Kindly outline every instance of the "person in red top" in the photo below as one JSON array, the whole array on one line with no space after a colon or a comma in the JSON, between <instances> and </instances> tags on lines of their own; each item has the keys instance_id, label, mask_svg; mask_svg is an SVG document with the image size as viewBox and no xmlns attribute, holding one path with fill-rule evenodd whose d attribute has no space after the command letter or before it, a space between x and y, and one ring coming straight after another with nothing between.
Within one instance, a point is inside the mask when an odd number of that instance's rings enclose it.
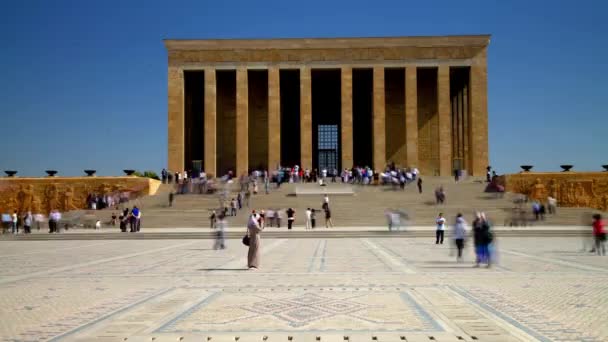
<instances>
[{"instance_id":1,"label":"person in red top","mask_svg":"<svg viewBox=\"0 0 608 342\"><path fill-rule=\"evenodd\" d=\"M605 247L604 243L606 239L606 234L604 228L604 224L602 218L600 214L594 214L593 217L593 233L595 240L595 248L599 256L600 255L605 255Z\"/></svg>"}]
</instances>

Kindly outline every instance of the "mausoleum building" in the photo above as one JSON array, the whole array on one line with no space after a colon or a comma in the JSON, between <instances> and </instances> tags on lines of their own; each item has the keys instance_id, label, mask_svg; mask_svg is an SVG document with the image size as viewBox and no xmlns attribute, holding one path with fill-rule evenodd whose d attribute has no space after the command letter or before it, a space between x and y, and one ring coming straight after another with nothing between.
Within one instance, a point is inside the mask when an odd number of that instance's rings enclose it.
<instances>
[{"instance_id":1,"label":"mausoleum building","mask_svg":"<svg viewBox=\"0 0 608 342\"><path fill-rule=\"evenodd\" d=\"M448 176L457 168L476 176L484 176L488 161L487 51L490 35L451 36L355 38L187 40L164 40L168 55L168 168L172 171L203 169L212 175L221 175L230 170L239 174L254 169L299 165L304 168L341 168L367 165L381 171L389 162L404 167L418 167L422 174Z\"/></svg>"}]
</instances>

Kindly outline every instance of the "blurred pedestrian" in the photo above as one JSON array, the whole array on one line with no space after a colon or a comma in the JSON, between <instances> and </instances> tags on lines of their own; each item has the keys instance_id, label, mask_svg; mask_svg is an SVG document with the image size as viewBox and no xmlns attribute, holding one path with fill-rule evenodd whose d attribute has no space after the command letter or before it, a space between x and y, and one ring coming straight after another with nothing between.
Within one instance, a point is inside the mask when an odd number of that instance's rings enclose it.
<instances>
[{"instance_id":1,"label":"blurred pedestrian","mask_svg":"<svg viewBox=\"0 0 608 342\"><path fill-rule=\"evenodd\" d=\"M288 208L288 210L286 211L288 223L288 229L291 230L292 228L292 226L295 220L295 210L292 208Z\"/></svg>"},{"instance_id":2,"label":"blurred pedestrian","mask_svg":"<svg viewBox=\"0 0 608 342\"><path fill-rule=\"evenodd\" d=\"M307 208L307 210L305 212L306 220L305 224L305 228L306 230L311 229L311 217L312 213L311 208Z\"/></svg>"},{"instance_id":3,"label":"blurred pedestrian","mask_svg":"<svg viewBox=\"0 0 608 342\"><path fill-rule=\"evenodd\" d=\"M594 214L593 217L593 232L595 243L595 249L598 255L605 255L605 242L606 238L605 227L604 223L600 214Z\"/></svg>"},{"instance_id":4,"label":"blurred pedestrian","mask_svg":"<svg viewBox=\"0 0 608 342\"><path fill-rule=\"evenodd\" d=\"M436 219L436 244L443 244L444 238L445 225L446 219L443 217L443 213L439 213L438 217Z\"/></svg>"},{"instance_id":5,"label":"blurred pedestrian","mask_svg":"<svg viewBox=\"0 0 608 342\"><path fill-rule=\"evenodd\" d=\"M215 242L213 247L215 250L220 249L224 249L226 248L225 243L225 229L227 225L226 217L222 214L220 214L217 220L215 237L216 236Z\"/></svg>"},{"instance_id":6,"label":"blurred pedestrian","mask_svg":"<svg viewBox=\"0 0 608 342\"><path fill-rule=\"evenodd\" d=\"M210 228L212 229L216 227L216 221L217 217L216 212L215 210L212 210L210 216L209 215L210 224Z\"/></svg>"},{"instance_id":7,"label":"blurred pedestrian","mask_svg":"<svg viewBox=\"0 0 608 342\"><path fill-rule=\"evenodd\" d=\"M316 210L313 208L311 208L311 223L311 227L313 230L316 226Z\"/></svg>"},{"instance_id":8,"label":"blurred pedestrian","mask_svg":"<svg viewBox=\"0 0 608 342\"><path fill-rule=\"evenodd\" d=\"M464 247L466 235L466 222L461 213L458 213L454 227L454 232L453 236L454 240L457 250L457 261L460 262L462 261L462 254Z\"/></svg>"},{"instance_id":9,"label":"blurred pedestrian","mask_svg":"<svg viewBox=\"0 0 608 342\"><path fill-rule=\"evenodd\" d=\"M26 234L30 234L31 232L31 228L33 221L33 217L31 213L31 212L28 211L23 220L24 224L24 233Z\"/></svg>"},{"instance_id":10,"label":"blurred pedestrian","mask_svg":"<svg viewBox=\"0 0 608 342\"><path fill-rule=\"evenodd\" d=\"M328 204L327 206L326 204L325 213L325 222L326 228L332 228L334 227L333 222L331 218L331 211Z\"/></svg>"}]
</instances>

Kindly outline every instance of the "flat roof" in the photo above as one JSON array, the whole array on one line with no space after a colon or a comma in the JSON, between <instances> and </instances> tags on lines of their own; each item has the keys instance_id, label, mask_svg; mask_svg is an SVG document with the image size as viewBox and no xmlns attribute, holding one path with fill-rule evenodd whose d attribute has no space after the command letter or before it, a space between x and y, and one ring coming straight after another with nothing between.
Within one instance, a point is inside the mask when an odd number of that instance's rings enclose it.
<instances>
[{"instance_id":1,"label":"flat roof","mask_svg":"<svg viewBox=\"0 0 608 342\"><path fill-rule=\"evenodd\" d=\"M491 35L487 34L479 35L459 35L437 36L403 36L381 37L353 37L331 38L282 38L260 39L164 39L163 41L167 50L222 50L245 49L326 49L404 47L455 47L472 46L483 47L489 44Z\"/></svg>"}]
</instances>

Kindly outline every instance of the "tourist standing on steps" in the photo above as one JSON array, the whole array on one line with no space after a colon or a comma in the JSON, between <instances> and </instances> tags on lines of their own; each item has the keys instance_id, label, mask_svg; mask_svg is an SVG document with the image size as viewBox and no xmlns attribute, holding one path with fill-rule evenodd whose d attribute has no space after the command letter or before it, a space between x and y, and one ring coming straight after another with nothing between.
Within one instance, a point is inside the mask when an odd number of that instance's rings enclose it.
<instances>
[{"instance_id":1,"label":"tourist standing on steps","mask_svg":"<svg viewBox=\"0 0 608 342\"><path fill-rule=\"evenodd\" d=\"M462 261L462 252L464 248L465 241L466 235L466 222L461 213L459 213L456 218L456 221L454 227L454 233L453 237L457 250L457 261L460 262Z\"/></svg>"},{"instance_id":2,"label":"tourist standing on steps","mask_svg":"<svg viewBox=\"0 0 608 342\"><path fill-rule=\"evenodd\" d=\"M305 211L306 220L305 225L305 229L307 230L311 229L311 217L312 213L311 208L307 208L306 213Z\"/></svg>"},{"instance_id":3,"label":"tourist standing on steps","mask_svg":"<svg viewBox=\"0 0 608 342\"><path fill-rule=\"evenodd\" d=\"M172 207L173 205L174 198L174 194L172 190L169 194L169 207Z\"/></svg>"},{"instance_id":4,"label":"tourist standing on steps","mask_svg":"<svg viewBox=\"0 0 608 342\"><path fill-rule=\"evenodd\" d=\"M260 257L259 253L260 243L260 233L262 229L258 220L258 218L254 211L251 215L247 227L249 239L248 260L248 269L259 269Z\"/></svg>"},{"instance_id":5,"label":"tourist standing on steps","mask_svg":"<svg viewBox=\"0 0 608 342\"><path fill-rule=\"evenodd\" d=\"M436 244L443 244L445 228L446 219L444 218L442 213L439 213L438 217L436 219Z\"/></svg>"},{"instance_id":6,"label":"tourist standing on steps","mask_svg":"<svg viewBox=\"0 0 608 342\"><path fill-rule=\"evenodd\" d=\"M231 207L231 211L230 215L232 216L236 216L237 214L237 203L236 199L233 198L231 201L230 205Z\"/></svg>"},{"instance_id":7,"label":"tourist standing on steps","mask_svg":"<svg viewBox=\"0 0 608 342\"><path fill-rule=\"evenodd\" d=\"M248 187L245 193L245 204L247 207L248 208L250 207L250 203L251 193L249 189Z\"/></svg>"},{"instance_id":8,"label":"tourist standing on steps","mask_svg":"<svg viewBox=\"0 0 608 342\"><path fill-rule=\"evenodd\" d=\"M417 183L418 190L421 195L422 192L422 178L418 178Z\"/></svg>"},{"instance_id":9,"label":"tourist standing on steps","mask_svg":"<svg viewBox=\"0 0 608 342\"><path fill-rule=\"evenodd\" d=\"M292 208L288 208L288 210L286 211L288 223L288 229L291 230L292 228L292 226L295 220L295 210Z\"/></svg>"},{"instance_id":10,"label":"tourist standing on steps","mask_svg":"<svg viewBox=\"0 0 608 342\"><path fill-rule=\"evenodd\" d=\"M167 171L164 167L161 172L161 177L163 185L164 184L167 182Z\"/></svg>"},{"instance_id":11,"label":"tourist standing on steps","mask_svg":"<svg viewBox=\"0 0 608 342\"><path fill-rule=\"evenodd\" d=\"M210 224L210 228L212 229L216 227L216 219L217 215L216 214L216 210L212 210L210 216L209 215Z\"/></svg>"},{"instance_id":12,"label":"tourist standing on steps","mask_svg":"<svg viewBox=\"0 0 608 342\"><path fill-rule=\"evenodd\" d=\"M316 216L315 209L313 208L311 208L311 228L314 229L316 225Z\"/></svg>"},{"instance_id":13,"label":"tourist standing on steps","mask_svg":"<svg viewBox=\"0 0 608 342\"><path fill-rule=\"evenodd\" d=\"M604 225L602 218L600 214L594 214L593 217L593 233L595 241L595 249L598 255L605 255L605 245L606 235Z\"/></svg>"}]
</instances>

